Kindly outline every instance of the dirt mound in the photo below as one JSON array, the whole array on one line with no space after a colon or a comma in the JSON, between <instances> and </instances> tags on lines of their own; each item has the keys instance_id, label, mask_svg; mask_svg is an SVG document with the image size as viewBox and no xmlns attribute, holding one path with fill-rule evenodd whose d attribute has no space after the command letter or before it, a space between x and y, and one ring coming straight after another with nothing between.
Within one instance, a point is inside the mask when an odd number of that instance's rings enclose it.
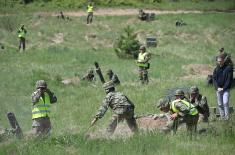
<instances>
[{"instance_id":1,"label":"dirt mound","mask_svg":"<svg viewBox=\"0 0 235 155\"><path fill-rule=\"evenodd\" d=\"M163 131L165 126L167 125L168 119L167 117L157 117L161 115L150 114L152 115L143 116L139 116L136 120L139 128L140 129L144 131ZM106 132L106 129L102 129L94 132L88 133L86 136L87 139L108 138L114 139L119 138L127 138L133 135L126 123L127 122L122 122L120 123L119 123L113 135L112 136L108 136Z\"/></svg>"},{"instance_id":2,"label":"dirt mound","mask_svg":"<svg viewBox=\"0 0 235 155\"><path fill-rule=\"evenodd\" d=\"M75 85L80 83L80 78L78 77L74 77L72 78L66 78L63 80L61 82L66 85L71 84L75 84Z\"/></svg>"},{"instance_id":3,"label":"dirt mound","mask_svg":"<svg viewBox=\"0 0 235 155\"><path fill-rule=\"evenodd\" d=\"M213 67L209 65L205 64L188 64L190 65L186 65L182 66L182 69L186 71L187 75L180 78L184 80L198 79L202 78L201 79L208 77L206 76L212 74L213 70Z\"/></svg>"},{"instance_id":4,"label":"dirt mound","mask_svg":"<svg viewBox=\"0 0 235 155\"><path fill-rule=\"evenodd\" d=\"M54 36L51 40L54 42L52 43L58 44L62 43L64 40L64 34L62 33L56 33L58 34L54 34Z\"/></svg>"},{"instance_id":5,"label":"dirt mound","mask_svg":"<svg viewBox=\"0 0 235 155\"><path fill-rule=\"evenodd\" d=\"M137 123L140 129L147 130L160 130L165 126L167 125L168 119L165 117L160 118L162 117L153 118L156 116L152 115L149 115L151 116L145 116L137 118Z\"/></svg>"}]
</instances>

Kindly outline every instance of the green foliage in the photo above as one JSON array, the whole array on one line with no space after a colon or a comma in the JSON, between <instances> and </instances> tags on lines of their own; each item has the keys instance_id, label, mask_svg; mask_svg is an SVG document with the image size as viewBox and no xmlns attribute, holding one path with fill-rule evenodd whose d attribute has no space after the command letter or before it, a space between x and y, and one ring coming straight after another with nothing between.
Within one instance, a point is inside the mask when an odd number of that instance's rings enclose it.
<instances>
[{"instance_id":1,"label":"green foliage","mask_svg":"<svg viewBox=\"0 0 235 155\"><path fill-rule=\"evenodd\" d=\"M124 32L117 39L114 46L115 50L115 54L116 53L118 57L123 58L136 58L138 55L138 50L140 46L140 44L138 40L136 38L136 34L134 33L134 29L132 28L128 25L128 26L124 28Z\"/></svg>"}]
</instances>

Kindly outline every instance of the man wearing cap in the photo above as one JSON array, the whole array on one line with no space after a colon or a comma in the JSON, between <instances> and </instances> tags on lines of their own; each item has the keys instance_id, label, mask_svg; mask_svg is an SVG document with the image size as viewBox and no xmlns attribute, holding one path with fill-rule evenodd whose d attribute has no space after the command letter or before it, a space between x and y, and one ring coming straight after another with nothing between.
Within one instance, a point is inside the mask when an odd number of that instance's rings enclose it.
<instances>
[{"instance_id":1,"label":"man wearing cap","mask_svg":"<svg viewBox=\"0 0 235 155\"><path fill-rule=\"evenodd\" d=\"M109 78L109 80L113 82L113 84L118 85L120 84L120 81L117 75L113 73L113 72L110 68L107 72L107 74Z\"/></svg>"},{"instance_id":2,"label":"man wearing cap","mask_svg":"<svg viewBox=\"0 0 235 155\"><path fill-rule=\"evenodd\" d=\"M209 112L209 108L207 103L207 99L206 97L201 95L199 92L199 90L197 86L192 86L190 89L190 103L192 103L197 109L199 113L199 120L202 120L204 122L208 122L208 118L210 113Z\"/></svg>"},{"instance_id":3,"label":"man wearing cap","mask_svg":"<svg viewBox=\"0 0 235 155\"><path fill-rule=\"evenodd\" d=\"M214 70L213 75L213 81L216 91L218 107L221 119L226 120L230 119L229 118L229 103L230 89L232 84L233 78L233 70L231 66L225 64L225 56L226 55L222 54L218 57L217 56L217 61L218 65L217 66Z\"/></svg>"},{"instance_id":4,"label":"man wearing cap","mask_svg":"<svg viewBox=\"0 0 235 155\"><path fill-rule=\"evenodd\" d=\"M196 132L197 128L197 124L199 116L198 114L198 110L196 109L194 105L189 102L185 101L187 100L182 99L184 96L184 92L181 90L179 89L175 91L175 99L174 101L170 103L168 107L171 113L171 119L174 120L174 132L176 132L178 127L179 122L179 118L183 118L183 119L186 124L187 131L192 135L193 132Z\"/></svg>"},{"instance_id":5,"label":"man wearing cap","mask_svg":"<svg viewBox=\"0 0 235 155\"><path fill-rule=\"evenodd\" d=\"M33 105L32 112L32 121L33 119L32 128L33 134L37 136L46 135L48 135L50 131L51 127L50 118L50 104L57 102L57 99L53 92L50 91L47 87L47 83L43 80L38 80L36 83L36 91L32 93L32 101Z\"/></svg>"},{"instance_id":6,"label":"man wearing cap","mask_svg":"<svg viewBox=\"0 0 235 155\"><path fill-rule=\"evenodd\" d=\"M88 70L86 74L82 77L82 80L86 80L90 82L93 81L95 81L95 77L94 70L92 68Z\"/></svg>"},{"instance_id":7,"label":"man wearing cap","mask_svg":"<svg viewBox=\"0 0 235 155\"><path fill-rule=\"evenodd\" d=\"M138 58L136 62L138 67L139 67L139 78L142 84L148 84L149 81L148 76L148 70L150 66L149 62L150 58L150 54L146 52L146 47L142 45L143 46L140 46L139 50L140 52L138 56Z\"/></svg>"},{"instance_id":8,"label":"man wearing cap","mask_svg":"<svg viewBox=\"0 0 235 155\"><path fill-rule=\"evenodd\" d=\"M134 132L138 131L138 129L136 121L134 117L134 110L135 106L134 105L128 98L128 97L123 94L123 93L115 91L115 89L114 84L111 81L104 83L103 87L105 90L106 94L107 94L103 100L103 104L100 107L93 121L91 122L94 122L102 118L110 106L113 112L112 118L107 128L107 133L110 135L112 135L116 129L117 123L125 119L128 125L132 132Z\"/></svg>"}]
</instances>

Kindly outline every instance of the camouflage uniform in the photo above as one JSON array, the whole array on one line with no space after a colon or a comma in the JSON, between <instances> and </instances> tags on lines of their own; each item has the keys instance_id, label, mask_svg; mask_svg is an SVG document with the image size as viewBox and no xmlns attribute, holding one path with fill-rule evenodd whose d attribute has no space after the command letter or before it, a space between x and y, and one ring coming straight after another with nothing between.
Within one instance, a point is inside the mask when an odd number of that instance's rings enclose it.
<instances>
[{"instance_id":1,"label":"camouflage uniform","mask_svg":"<svg viewBox=\"0 0 235 155\"><path fill-rule=\"evenodd\" d=\"M179 124L185 122L186 124L187 131L191 134L194 132L196 132L198 119L199 117L197 109L190 103L183 99L181 98L184 98L184 92L181 90L176 90L175 93L176 99L170 103L168 102L165 103L165 106L163 110L166 112L166 111L170 111L172 119L174 119L173 127L175 134L177 130L179 125ZM176 114L177 112L177 117L173 118L173 115ZM163 106L158 106L161 107Z\"/></svg>"},{"instance_id":2,"label":"camouflage uniform","mask_svg":"<svg viewBox=\"0 0 235 155\"><path fill-rule=\"evenodd\" d=\"M149 63L148 62L150 59L150 54L146 52L146 50L145 46L141 46L139 50L140 50L139 56L138 57L137 64L139 67L138 72L139 70L139 78L142 84L148 84L149 81L148 76Z\"/></svg>"},{"instance_id":3,"label":"camouflage uniform","mask_svg":"<svg viewBox=\"0 0 235 155\"><path fill-rule=\"evenodd\" d=\"M47 90L47 85L45 81L43 80L39 80L38 82L37 80L36 86L37 90L36 91L32 93L32 98L33 108L35 108L40 101L41 97L45 103L45 95L47 94L49 95L50 103L51 104L57 102L57 99L53 92L51 92L48 88ZM33 134L38 136L43 135L48 135L51 129L51 124L49 116L45 116L43 117L33 118L32 129ZM44 91L42 90L43 88L44 90Z\"/></svg>"},{"instance_id":4,"label":"camouflage uniform","mask_svg":"<svg viewBox=\"0 0 235 155\"><path fill-rule=\"evenodd\" d=\"M120 83L120 81L117 75L113 73L113 72L110 68L107 72L108 77L109 75L109 80L113 82L112 83L116 84L114 85L119 85Z\"/></svg>"},{"instance_id":5,"label":"camouflage uniform","mask_svg":"<svg viewBox=\"0 0 235 155\"><path fill-rule=\"evenodd\" d=\"M139 14L138 18L143 21L146 20L147 20L147 14L141 9L139 10Z\"/></svg>"},{"instance_id":6,"label":"camouflage uniform","mask_svg":"<svg viewBox=\"0 0 235 155\"><path fill-rule=\"evenodd\" d=\"M95 77L94 70L93 69L89 69L87 73L87 74L82 77L82 80L86 80L90 82L93 81L95 81Z\"/></svg>"},{"instance_id":7,"label":"camouflage uniform","mask_svg":"<svg viewBox=\"0 0 235 155\"><path fill-rule=\"evenodd\" d=\"M114 132L118 122L119 122L125 119L126 120L128 125L132 132L134 132L138 130L137 124L135 119L134 116L134 109L135 107L133 103L122 93L114 91L109 91L103 101L103 103L100 107L97 114L96 113L95 118L99 119L103 117L105 113L108 109L109 107L111 108L113 112L112 119L111 119L107 129L107 131L110 135ZM112 83L113 82L108 82L104 84L105 89L114 88L114 85L110 83Z\"/></svg>"},{"instance_id":8,"label":"camouflage uniform","mask_svg":"<svg viewBox=\"0 0 235 155\"><path fill-rule=\"evenodd\" d=\"M190 103L192 103L197 109L199 113L199 120L202 120L204 122L208 122L208 118L210 114L209 111L209 107L207 103L207 99L206 97L201 95L200 93L199 95L199 90L196 86L192 86L190 89Z\"/></svg>"}]
</instances>

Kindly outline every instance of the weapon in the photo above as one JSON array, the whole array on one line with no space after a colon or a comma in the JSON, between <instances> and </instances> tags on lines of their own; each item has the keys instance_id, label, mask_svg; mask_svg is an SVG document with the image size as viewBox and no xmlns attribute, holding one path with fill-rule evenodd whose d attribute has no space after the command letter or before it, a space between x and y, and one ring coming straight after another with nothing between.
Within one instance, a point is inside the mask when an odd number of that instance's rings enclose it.
<instances>
[{"instance_id":1,"label":"weapon","mask_svg":"<svg viewBox=\"0 0 235 155\"><path fill-rule=\"evenodd\" d=\"M102 83L105 83L105 80L102 74L102 72L100 68L98 63L97 62L93 63L95 64L96 72L99 76L100 79Z\"/></svg>"},{"instance_id":2,"label":"weapon","mask_svg":"<svg viewBox=\"0 0 235 155\"><path fill-rule=\"evenodd\" d=\"M90 128L95 125L95 124L98 120L98 118L94 118L91 123L90 127L88 128Z\"/></svg>"},{"instance_id":3,"label":"weapon","mask_svg":"<svg viewBox=\"0 0 235 155\"><path fill-rule=\"evenodd\" d=\"M18 123L18 121L17 121L15 116L14 113L10 112L8 112L7 115L7 117L12 128L13 133L19 138L21 138L23 135L22 131Z\"/></svg>"}]
</instances>

